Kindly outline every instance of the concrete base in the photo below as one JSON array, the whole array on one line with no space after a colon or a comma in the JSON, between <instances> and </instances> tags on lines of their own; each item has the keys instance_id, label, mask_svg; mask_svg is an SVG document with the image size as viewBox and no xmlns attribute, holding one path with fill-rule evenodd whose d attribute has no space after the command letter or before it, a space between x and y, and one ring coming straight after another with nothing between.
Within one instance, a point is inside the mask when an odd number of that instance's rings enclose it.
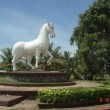
<instances>
[{"instance_id":1,"label":"concrete base","mask_svg":"<svg viewBox=\"0 0 110 110\"><path fill-rule=\"evenodd\" d=\"M50 71L52 72L48 71L34 72L27 72L23 71L25 72L4 72L0 73L0 75L3 75L7 80L11 80L12 82L16 81L23 82L32 82L30 83L37 82L39 83L44 82L44 83L47 82L45 83L52 82L67 82L69 80L70 76L70 74L68 73L63 72L59 72L53 71L54 72Z\"/></svg>"},{"instance_id":2,"label":"concrete base","mask_svg":"<svg viewBox=\"0 0 110 110\"><path fill-rule=\"evenodd\" d=\"M3 95L5 96L0 96L0 106L11 106L16 104L20 102L25 99L23 96L7 96Z\"/></svg>"}]
</instances>

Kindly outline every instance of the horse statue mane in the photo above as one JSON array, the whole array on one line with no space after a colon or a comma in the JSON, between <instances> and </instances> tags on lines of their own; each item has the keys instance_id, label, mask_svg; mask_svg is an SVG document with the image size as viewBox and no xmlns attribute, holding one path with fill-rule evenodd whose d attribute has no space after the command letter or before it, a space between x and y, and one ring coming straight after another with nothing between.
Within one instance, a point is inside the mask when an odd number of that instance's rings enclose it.
<instances>
[{"instance_id":1,"label":"horse statue mane","mask_svg":"<svg viewBox=\"0 0 110 110\"><path fill-rule=\"evenodd\" d=\"M48 49L49 49L49 34L52 38L55 37L54 26L52 23L46 23L41 27L40 32L38 36L35 40L27 42L19 42L15 43L12 49L12 53L13 59L12 58L13 71L17 70L16 69L16 64L19 59L23 57L24 58L27 60L27 64L33 69L38 68L39 57L42 52L45 55L50 57L47 62L47 65L53 57L53 56ZM33 56L35 56L36 60L35 68L31 63L30 63Z\"/></svg>"}]
</instances>

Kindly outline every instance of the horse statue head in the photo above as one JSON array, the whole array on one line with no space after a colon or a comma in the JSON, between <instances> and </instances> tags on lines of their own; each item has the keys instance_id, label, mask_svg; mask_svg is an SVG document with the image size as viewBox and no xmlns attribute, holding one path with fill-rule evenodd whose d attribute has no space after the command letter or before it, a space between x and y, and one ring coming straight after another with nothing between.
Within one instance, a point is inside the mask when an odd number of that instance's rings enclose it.
<instances>
[{"instance_id":1,"label":"horse statue head","mask_svg":"<svg viewBox=\"0 0 110 110\"><path fill-rule=\"evenodd\" d=\"M55 37L54 25L52 23L48 22L46 23L42 26L41 31L43 27L44 30L45 28L48 33L52 38Z\"/></svg>"},{"instance_id":2,"label":"horse statue head","mask_svg":"<svg viewBox=\"0 0 110 110\"><path fill-rule=\"evenodd\" d=\"M47 30L52 38L55 37L54 26L52 23L46 23L48 24L47 29Z\"/></svg>"}]
</instances>

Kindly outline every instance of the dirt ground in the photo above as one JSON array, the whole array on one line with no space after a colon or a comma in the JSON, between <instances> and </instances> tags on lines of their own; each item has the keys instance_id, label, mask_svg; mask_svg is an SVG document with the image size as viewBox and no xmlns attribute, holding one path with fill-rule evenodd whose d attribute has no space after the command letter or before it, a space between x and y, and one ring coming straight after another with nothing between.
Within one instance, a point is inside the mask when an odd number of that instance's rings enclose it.
<instances>
[{"instance_id":1,"label":"dirt ground","mask_svg":"<svg viewBox=\"0 0 110 110\"><path fill-rule=\"evenodd\" d=\"M38 91L44 89L51 89L49 88L53 89L64 88L68 88L73 87L71 88L78 87L95 87L103 85L102 84L94 82L90 82L84 81L80 82L82 81L76 81L76 85L67 86L63 86L51 87L20 87L8 86L4 86L0 85L0 90L22 90L20 91L24 90L28 91L29 90L33 91L32 90L36 91L35 90L37 91L38 89Z\"/></svg>"},{"instance_id":2,"label":"dirt ground","mask_svg":"<svg viewBox=\"0 0 110 110\"><path fill-rule=\"evenodd\" d=\"M80 107L74 108L70 108L58 109L47 109L50 110L110 110L110 104L106 104L104 105L99 105L86 107Z\"/></svg>"},{"instance_id":3,"label":"dirt ground","mask_svg":"<svg viewBox=\"0 0 110 110\"><path fill-rule=\"evenodd\" d=\"M37 101L35 100L25 100L23 101L18 104L11 107L8 107L0 106L0 110L40 110L37 105ZM55 109L56 108L50 109L45 109L48 110L110 110L110 104L105 104L103 105L98 105L86 107L82 107L72 108L65 108L59 109L61 108ZM42 110L44 110L43 108Z\"/></svg>"},{"instance_id":4,"label":"dirt ground","mask_svg":"<svg viewBox=\"0 0 110 110\"><path fill-rule=\"evenodd\" d=\"M15 105L11 107L0 106L0 110L38 110L37 101L35 100L25 100L21 102L20 103Z\"/></svg>"},{"instance_id":5,"label":"dirt ground","mask_svg":"<svg viewBox=\"0 0 110 110\"><path fill-rule=\"evenodd\" d=\"M51 87L28 87L30 88L26 87L16 87L4 86L0 86L1 91L2 90L6 89L5 90L9 89L7 90L18 90L18 89L22 91L22 90L26 89L24 90L39 90L51 88L54 89L61 88L76 87L95 87L103 85L98 83L92 82L85 82L87 81L83 82L78 81L77 80L76 85L69 86ZM8 107L0 106L0 110L39 110L39 109L37 105L37 101L35 100L31 100L27 99L23 101L18 104L15 105L11 107ZM46 109L49 110L110 110L110 104L106 104L104 105L100 105L85 107L70 108L58 109Z\"/></svg>"}]
</instances>

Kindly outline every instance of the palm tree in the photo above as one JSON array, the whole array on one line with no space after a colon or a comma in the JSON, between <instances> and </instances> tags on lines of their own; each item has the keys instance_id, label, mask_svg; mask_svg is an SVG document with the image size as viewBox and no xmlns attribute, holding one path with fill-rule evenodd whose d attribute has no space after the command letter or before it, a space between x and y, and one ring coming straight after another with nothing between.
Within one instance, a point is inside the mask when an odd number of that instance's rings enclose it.
<instances>
[{"instance_id":1,"label":"palm tree","mask_svg":"<svg viewBox=\"0 0 110 110\"><path fill-rule=\"evenodd\" d=\"M49 65L46 64L48 57L45 57L41 55L40 61L39 64L40 68L44 70L56 70L54 71L60 70L64 63L64 60L62 58L62 53L60 52L61 48L62 47L55 47L57 48L53 49L53 44L52 42L49 46L49 51L52 53L53 57L53 58L49 64ZM44 64L44 62L45 62L45 63Z\"/></svg>"},{"instance_id":2,"label":"palm tree","mask_svg":"<svg viewBox=\"0 0 110 110\"><path fill-rule=\"evenodd\" d=\"M72 56L71 58L71 53L69 51L65 51L63 55L60 50L61 50L61 47L56 47L55 49L53 48L54 46L52 42L49 47L49 51L52 53L53 57L53 58L49 64L48 66L47 63L46 63L48 59L49 58L42 55L44 54L41 54L39 64L40 69L51 71L51 70L58 71L62 69L64 69L73 68L74 62L74 60ZM4 48L6 49L1 49L2 54L0 56L2 60L2 62L0 64L0 69L4 69L8 71L12 71L12 55L11 53L12 49L8 48ZM25 70L29 69L29 67L26 63L26 60L24 64L22 59L21 61L18 62L17 65L18 70ZM31 63L34 64L35 64L35 58L34 56Z\"/></svg>"},{"instance_id":3,"label":"palm tree","mask_svg":"<svg viewBox=\"0 0 110 110\"><path fill-rule=\"evenodd\" d=\"M64 53L63 57L66 63L65 65L66 67L64 68L69 69L70 67L70 63L72 62L71 53L68 51L64 51Z\"/></svg>"},{"instance_id":4,"label":"palm tree","mask_svg":"<svg viewBox=\"0 0 110 110\"><path fill-rule=\"evenodd\" d=\"M4 69L8 71L12 71L12 56L11 52L13 50L10 48L3 48L5 49L1 49L1 53L2 52L0 56L0 57L2 61L0 65L0 69ZM16 65L17 66L17 70L25 70L29 69L29 66L25 63L27 62L23 60L25 59L21 59L21 61L20 59Z\"/></svg>"},{"instance_id":5,"label":"palm tree","mask_svg":"<svg viewBox=\"0 0 110 110\"><path fill-rule=\"evenodd\" d=\"M11 53L12 49L10 48L4 48L6 49L1 49L1 53L2 52L0 56L1 60L2 60L1 64L1 68L7 70L8 71L12 71L12 54Z\"/></svg>"}]
</instances>

